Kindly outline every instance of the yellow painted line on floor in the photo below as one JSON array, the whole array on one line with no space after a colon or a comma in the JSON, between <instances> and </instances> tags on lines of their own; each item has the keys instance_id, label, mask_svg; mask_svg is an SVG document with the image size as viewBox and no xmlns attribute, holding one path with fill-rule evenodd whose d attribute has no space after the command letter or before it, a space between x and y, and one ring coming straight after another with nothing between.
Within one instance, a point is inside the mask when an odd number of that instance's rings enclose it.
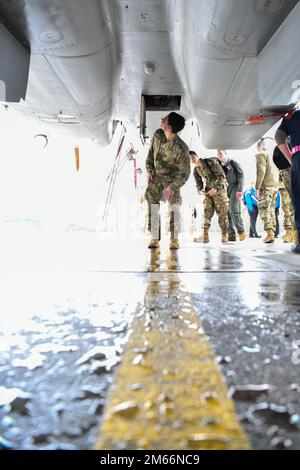
<instances>
[{"instance_id":1,"label":"yellow painted line on floor","mask_svg":"<svg viewBox=\"0 0 300 470\"><path fill-rule=\"evenodd\" d=\"M250 445L238 421L232 400L228 398L228 391L224 378L221 373L208 338L204 332L190 297L184 290L177 274L168 272L150 274L144 304L137 310L132 325L132 331L124 352L123 359L116 372L114 383L110 393L96 449L106 450L119 449L146 449L150 450L171 449L183 450L220 449L249 449ZM169 269L176 269L176 257L169 259ZM154 255L152 268L157 265Z\"/></svg>"}]
</instances>

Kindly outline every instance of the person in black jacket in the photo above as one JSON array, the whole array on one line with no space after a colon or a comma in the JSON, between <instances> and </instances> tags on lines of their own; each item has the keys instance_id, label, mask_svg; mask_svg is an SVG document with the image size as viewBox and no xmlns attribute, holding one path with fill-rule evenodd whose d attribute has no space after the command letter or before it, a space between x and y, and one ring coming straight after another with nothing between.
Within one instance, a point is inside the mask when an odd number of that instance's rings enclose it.
<instances>
[{"instance_id":1,"label":"person in black jacket","mask_svg":"<svg viewBox=\"0 0 300 470\"><path fill-rule=\"evenodd\" d=\"M288 160L281 151L278 146L276 146L273 153L273 161L279 171L279 189L281 197L281 204L284 216L284 227L286 232L283 238L284 243L291 243L296 242L297 234L295 228L295 219L292 201L291 176L291 166Z\"/></svg>"},{"instance_id":2,"label":"person in black jacket","mask_svg":"<svg viewBox=\"0 0 300 470\"><path fill-rule=\"evenodd\" d=\"M244 174L242 169L237 162L229 158L225 150L219 149L217 151L217 157L225 173L228 184L229 210L228 219L229 217L229 241L236 241L236 229L238 233L240 241L244 241L247 237L241 215L241 200L243 196L243 192Z\"/></svg>"},{"instance_id":3,"label":"person in black jacket","mask_svg":"<svg viewBox=\"0 0 300 470\"><path fill-rule=\"evenodd\" d=\"M295 221L297 236L296 245L291 249L295 253L300 254L300 109L298 109L293 112L289 113L283 118L279 127L276 132L275 137L276 142L280 150L291 165L291 193L292 201L295 213ZM287 144L288 136L290 139L290 148Z\"/></svg>"}]
</instances>

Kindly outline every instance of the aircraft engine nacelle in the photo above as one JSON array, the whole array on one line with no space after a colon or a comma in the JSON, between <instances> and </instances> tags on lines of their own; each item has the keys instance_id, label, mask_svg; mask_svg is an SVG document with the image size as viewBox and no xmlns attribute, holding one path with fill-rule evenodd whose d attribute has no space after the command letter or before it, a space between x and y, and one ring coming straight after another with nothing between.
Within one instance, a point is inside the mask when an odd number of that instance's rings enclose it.
<instances>
[{"instance_id":1,"label":"aircraft engine nacelle","mask_svg":"<svg viewBox=\"0 0 300 470\"><path fill-rule=\"evenodd\" d=\"M298 31L300 18L300 4L298 3L259 55L258 62L258 81L260 98L265 108L280 107L296 104L300 101L300 64L299 51L300 43Z\"/></svg>"},{"instance_id":2,"label":"aircraft engine nacelle","mask_svg":"<svg viewBox=\"0 0 300 470\"><path fill-rule=\"evenodd\" d=\"M25 98L27 88L30 60L30 54L10 33L0 22L0 101L16 103Z\"/></svg>"}]
</instances>

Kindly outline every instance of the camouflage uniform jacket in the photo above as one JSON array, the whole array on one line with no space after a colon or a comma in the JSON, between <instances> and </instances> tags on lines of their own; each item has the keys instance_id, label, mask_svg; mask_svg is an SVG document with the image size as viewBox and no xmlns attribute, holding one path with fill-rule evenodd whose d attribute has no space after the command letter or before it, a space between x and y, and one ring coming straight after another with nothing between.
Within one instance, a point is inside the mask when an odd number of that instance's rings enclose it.
<instances>
[{"instance_id":1,"label":"camouflage uniform jacket","mask_svg":"<svg viewBox=\"0 0 300 470\"><path fill-rule=\"evenodd\" d=\"M170 186L173 191L178 191L187 181L190 175L190 162L189 149L182 139L177 134L173 141L168 141L163 130L159 129L155 132L146 162L146 167L148 172L152 171L154 173L154 177L158 178L165 188Z\"/></svg>"},{"instance_id":2,"label":"camouflage uniform jacket","mask_svg":"<svg viewBox=\"0 0 300 470\"><path fill-rule=\"evenodd\" d=\"M227 190L227 182L225 174L222 168L218 162L212 159L207 159L206 165L203 161L203 167L196 166L194 170L194 177L196 182L196 186L198 191L199 192L203 191L204 186L203 179L205 180L206 184L205 188L205 192L207 192L211 189L214 188L221 192L222 188Z\"/></svg>"}]
</instances>

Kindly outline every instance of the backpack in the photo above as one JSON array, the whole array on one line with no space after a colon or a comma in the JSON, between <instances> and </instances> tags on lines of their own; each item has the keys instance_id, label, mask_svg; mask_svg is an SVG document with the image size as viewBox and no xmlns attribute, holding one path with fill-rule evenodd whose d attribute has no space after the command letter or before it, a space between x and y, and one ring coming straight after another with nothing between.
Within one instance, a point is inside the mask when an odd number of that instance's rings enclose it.
<instances>
[{"instance_id":1,"label":"backpack","mask_svg":"<svg viewBox=\"0 0 300 470\"><path fill-rule=\"evenodd\" d=\"M236 163L234 160L229 160L229 162L231 165L233 169L237 179L238 181L238 175ZM228 169L226 165L224 165L220 164L221 168L222 167L225 174L226 176L228 172ZM220 163L219 160L218 162Z\"/></svg>"},{"instance_id":2,"label":"backpack","mask_svg":"<svg viewBox=\"0 0 300 470\"><path fill-rule=\"evenodd\" d=\"M234 170L235 174L238 180L238 173L236 163L234 160L230 160L230 162Z\"/></svg>"}]
</instances>

